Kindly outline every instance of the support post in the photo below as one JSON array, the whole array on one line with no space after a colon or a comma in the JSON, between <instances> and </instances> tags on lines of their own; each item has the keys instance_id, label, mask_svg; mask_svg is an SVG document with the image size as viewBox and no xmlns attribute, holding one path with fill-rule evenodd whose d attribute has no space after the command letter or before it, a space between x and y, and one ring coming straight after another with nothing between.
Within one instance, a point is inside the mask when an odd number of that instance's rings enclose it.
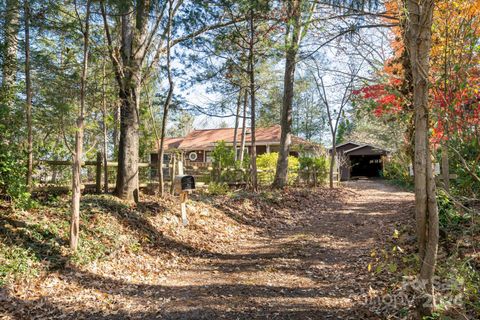
<instances>
[{"instance_id":1,"label":"support post","mask_svg":"<svg viewBox=\"0 0 480 320\"><path fill-rule=\"evenodd\" d=\"M183 192L183 190L180 194L181 210L182 220L183 226L187 226L188 225L188 221L186 207L186 203L188 199L188 192Z\"/></svg>"},{"instance_id":2,"label":"support post","mask_svg":"<svg viewBox=\"0 0 480 320\"><path fill-rule=\"evenodd\" d=\"M101 152L97 152L96 163L96 193L101 193L101 181L102 171L102 154Z\"/></svg>"},{"instance_id":3,"label":"support post","mask_svg":"<svg viewBox=\"0 0 480 320\"><path fill-rule=\"evenodd\" d=\"M170 180L170 184L171 182L170 188L170 192L173 196L174 194L174 183L176 172L176 154L174 151L171 155L171 163Z\"/></svg>"}]
</instances>

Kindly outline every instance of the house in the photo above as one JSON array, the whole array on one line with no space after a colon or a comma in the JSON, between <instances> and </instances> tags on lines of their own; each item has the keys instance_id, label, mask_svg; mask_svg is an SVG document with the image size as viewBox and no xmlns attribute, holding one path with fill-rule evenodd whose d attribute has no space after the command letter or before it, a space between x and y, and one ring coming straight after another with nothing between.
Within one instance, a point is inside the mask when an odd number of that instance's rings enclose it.
<instances>
[{"instance_id":1,"label":"house","mask_svg":"<svg viewBox=\"0 0 480 320\"><path fill-rule=\"evenodd\" d=\"M389 151L369 144L363 144L352 142L347 142L336 146L336 151L341 181L349 180L356 177L380 177L383 170L384 157L389 153Z\"/></svg>"},{"instance_id":2,"label":"house","mask_svg":"<svg viewBox=\"0 0 480 320\"><path fill-rule=\"evenodd\" d=\"M165 153L164 162L169 162L169 155L172 151L177 150L183 154L186 165L207 165L212 162L212 152L216 145L220 141L224 141L227 146L233 146L234 132L234 128L222 128L218 129L208 129L194 130L184 137L180 138L166 138L164 143L165 147ZM280 125L277 125L269 127L261 128L256 128L255 132L256 140L256 151L257 155L272 152L279 152L280 145L281 129ZM299 156L301 152L305 152L312 149L316 144L292 135L292 141L290 155ZM250 128L246 133L245 144L247 153L251 154L251 139ZM239 128L237 135L237 152L239 152L241 141L241 128ZM151 163L157 163L158 159L158 153L154 151L151 155Z\"/></svg>"}]
</instances>

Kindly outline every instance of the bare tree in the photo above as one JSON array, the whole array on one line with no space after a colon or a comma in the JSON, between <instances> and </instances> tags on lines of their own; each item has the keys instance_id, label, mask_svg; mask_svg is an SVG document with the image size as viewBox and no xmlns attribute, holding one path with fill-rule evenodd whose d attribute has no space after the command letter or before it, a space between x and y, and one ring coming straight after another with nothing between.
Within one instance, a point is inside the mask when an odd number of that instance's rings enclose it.
<instances>
[{"instance_id":1,"label":"bare tree","mask_svg":"<svg viewBox=\"0 0 480 320\"><path fill-rule=\"evenodd\" d=\"M330 155L330 160L329 183L330 188L333 188L333 180L336 157L336 145L337 147L336 139L338 127L341 122L345 107L349 104L356 75L362 66L360 65L356 71L351 70L347 84L337 83L337 86L345 85L341 99L336 103L337 109L333 108L329 100L323 78L320 73L319 66L315 60L315 65L317 69L317 75L313 75L319 96L327 111L328 124L332 138L332 147Z\"/></svg>"}]
</instances>

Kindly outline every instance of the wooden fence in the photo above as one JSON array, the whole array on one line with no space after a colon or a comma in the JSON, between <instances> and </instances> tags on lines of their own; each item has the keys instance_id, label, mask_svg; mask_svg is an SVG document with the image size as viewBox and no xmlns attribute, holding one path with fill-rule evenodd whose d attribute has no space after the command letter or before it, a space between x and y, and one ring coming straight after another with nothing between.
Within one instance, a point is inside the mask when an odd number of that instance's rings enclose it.
<instances>
[{"instance_id":1,"label":"wooden fence","mask_svg":"<svg viewBox=\"0 0 480 320\"><path fill-rule=\"evenodd\" d=\"M92 166L94 170L93 180L91 175L87 174L86 180L82 178L82 189L94 190L97 194L102 192L102 184L104 172L103 158L101 153L97 153L96 161L86 161L82 162L82 169L90 169ZM38 181L39 179L36 181L41 183L33 190L36 191L66 191L71 190L71 185L70 181L64 181L59 183L56 179L51 179L52 181ZM36 176L40 176L48 174L48 169L41 166L54 167L52 168L61 167L71 167L73 163L68 160L36 160L36 166L41 168L41 173ZM148 168L147 179L143 176L143 183L140 183L140 187L146 187L153 181L152 176L152 169L155 169L151 163L138 163L139 168ZM107 164L107 168L115 168L118 166L118 162L108 161ZM108 188L112 189L115 185L109 183Z\"/></svg>"}]
</instances>

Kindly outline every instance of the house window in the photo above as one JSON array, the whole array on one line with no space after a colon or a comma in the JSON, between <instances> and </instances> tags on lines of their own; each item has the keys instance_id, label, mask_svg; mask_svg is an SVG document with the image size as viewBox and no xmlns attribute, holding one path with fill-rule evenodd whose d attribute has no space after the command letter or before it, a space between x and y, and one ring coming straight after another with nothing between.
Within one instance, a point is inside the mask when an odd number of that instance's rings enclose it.
<instances>
[{"instance_id":1,"label":"house window","mask_svg":"<svg viewBox=\"0 0 480 320\"><path fill-rule=\"evenodd\" d=\"M190 161L196 161L198 157L197 153L196 152L192 152L188 154L190 155L188 156Z\"/></svg>"},{"instance_id":2,"label":"house window","mask_svg":"<svg viewBox=\"0 0 480 320\"><path fill-rule=\"evenodd\" d=\"M207 151L205 155L205 162L210 163L212 162L212 153L211 151Z\"/></svg>"}]
</instances>

